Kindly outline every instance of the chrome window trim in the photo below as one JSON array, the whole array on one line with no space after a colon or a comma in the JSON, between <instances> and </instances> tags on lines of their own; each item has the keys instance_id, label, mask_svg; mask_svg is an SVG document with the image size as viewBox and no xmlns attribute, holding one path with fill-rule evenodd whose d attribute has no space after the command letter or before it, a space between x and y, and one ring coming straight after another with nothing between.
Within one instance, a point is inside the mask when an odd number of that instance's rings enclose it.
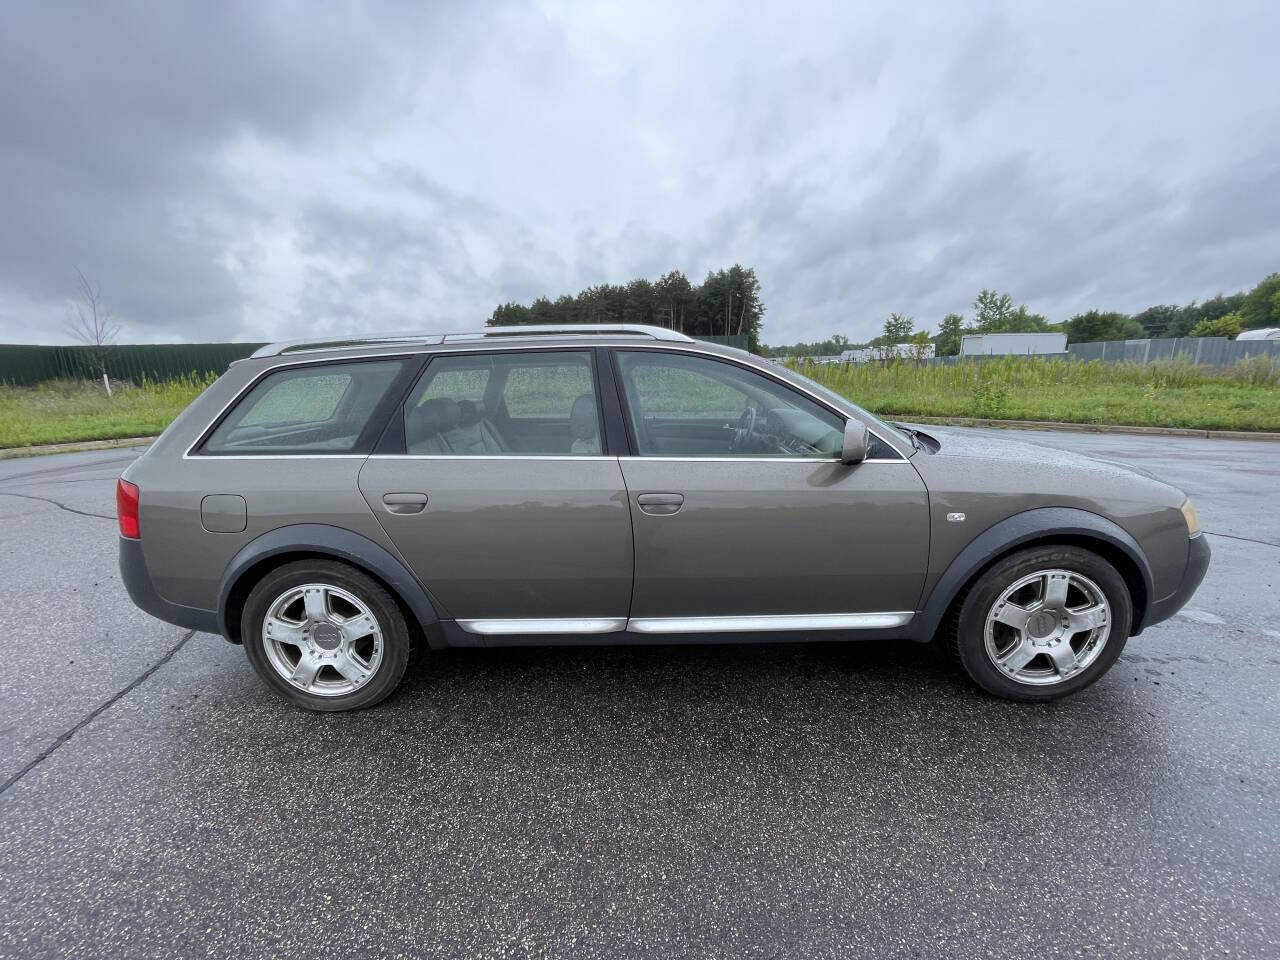
<instances>
[{"instance_id":1,"label":"chrome window trim","mask_svg":"<svg viewBox=\"0 0 1280 960\"><path fill-rule=\"evenodd\" d=\"M623 456L618 459L634 461L698 462L753 463L797 463L820 464L838 464L844 462L839 458L773 457L731 457L711 456L697 457L648 455L650 456ZM905 464L910 462L904 459L884 458L874 458L861 461L850 466L865 464Z\"/></svg>"},{"instance_id":2,"label":"chrome window trim","mask_svg":"<svg viewBox=\"0 0 1280 960\"><path fill-rule=\"evenodd\" d=\"M326 457L353 457L366 458L368 454L269 454L216 454L196 455L195 451L227 413L259 383L276 370L299 366L319 366L332 364L408 360L420 356L422 351L351 357L334 357L322 359L306 358L295 361L274 363L265 367L257 373L211 418L203 426L192 443L187 447L182 456L182 460L251 459L265 459L269 458L290 459Z\"/></svg>"},{"instance_id":3,"label":"chrome window trim","mask_svg":"<svg viewBox=\"0 0 1280 960\"><path fill-rule=\"evenodd\" d=\"M410 460L457 460L461 461L494 460L528 461L533 460L560 461L641 461L674 462L775 463L835 464L843 463L839 458L767 457L696 457L664 456L556 455L483 454L471 455L436 454L375 454L368 455L367 459ZM859 464L905 464L910 462L904 459L875 458L862 461ZM297 459L288 455L279 455L283 459ZM246 455L245 459L260 459ZM349 455L361 458L365 455ZM217 459L233 459L224 456Z\"/></svg>"},{"instance_id":4,"label":"chrome window trim","mask_svg":"<svg viewBox=\"0 0 1280 960\"><path fill-rule=\"evenodd\" d=\"M273 455L263 454L192 456L192 452L209 431L244 394L266 375L279 369L296 366L341 362L355 362L400 359L456 353L525 352L532 350L562 351L603 346L610 349L651 350L688 355L706 356L750 370L809 398L838 416L848 419L850 415L839 409L825 398L800 386L774 376L766 369L714 351L699 348L698 343L646 342L638 341L621 343L544 343L496 342L486 346L483 341L475 341L477 347L459 351L437 349L444 344L424 344L413 350L393 353L330 357L321 359L311 356L300 356L295 360L281 360L262 369L227 403L207 422L184 454L182 459L229 459L233 458L258 459ZM886 463L909 462L909 456L894 443L869 427L867 431L900 455L901 461L883 458L863 462ZM292 454L277 454L281 459L324 455ZM335 456L362 456L358 455L330 455Z\"/></svg>"},{"instance_id":5,"label":"chrome window trim","mask_svg":"<svg viewBox=\"0 0 1280 960\"><path fill-rule=\"evenodd\" d=\"M891 611L886 612L815 614L630 618L626 629L630 632L646 634L728 632L754 632L810 630L883 629L904 626L913 618L913 611Z\"/></svg>"},{"instance_id":6,"label":"chrome window trim","mask_svg":"<svg viewBox=\"0 0 1280 960\"><path fill-rule=\"evenodd\" d=\"M682 354L693 354L711 357L719 361L732 364L756 373L784 387L805 396L836 415L848 420L851 416L834 406L825 398L803 387L772 375L769 371L761 367L712 351L697 349L696 341L692 346L683 344L676 346L666 343L610 344L609 349L630 351L637 349ZM893 443L868 426L868 433L878 439L901 456L904 462L909 462L909 457ZM896 462L883 459L864 462Z\"/></svg>"},{"instance_id":7,"label":"chrome window trim","mask_svg":"<svg viewBox=\"0 0 1280 960\"><path fill-rule=\"evenodd\" d=\"M541 618L509 619L459 619L455 621L462 629L470 633L481 635L534 635L567 633L588 635L622 631L627 623L627 617L599 618Z\"/></svg>"},{"instance_id":8,"label":"chrome window trim","mask_svg":"<svg viewBox=\"0 0 1280 960\"><path fill-rule=\"evenodd\" d=\"M527 455L511 454L478 454L474 455L440 454L371 454L368 459L453 460L465 461L486 460L501 460L524 461L536 460L555 461L615 461L617 457L608 455L534 454Z\"/></svg>"},{"instance_id":9,"label":"chrome window trim","mask_svg":"<svg viewBox=\"0 0 1280 960\"><path fill-rule=\"evenodd\" d=\"M333 459L353 459L364 460L368 458L367 454L265 454L238 454L194 455L185 452L182 459L187 460L197 460L204 462L227 460L233 461L244 460L267 460L271 459L288 460Z\"/></svg>"}]
</instances>

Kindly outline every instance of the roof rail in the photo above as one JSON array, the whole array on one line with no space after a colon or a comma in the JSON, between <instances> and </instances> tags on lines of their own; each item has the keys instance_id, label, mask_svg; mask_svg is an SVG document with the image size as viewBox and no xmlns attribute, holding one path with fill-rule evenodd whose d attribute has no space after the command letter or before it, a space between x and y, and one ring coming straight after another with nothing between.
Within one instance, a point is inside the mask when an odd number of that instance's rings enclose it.
<instances>
[{"instance_id":1,"label":"roof rail","mask_svg":"<svg viewBox=\"0 0 1280 960\"><path fill-rule=\"evenodd\" d=\"M302 339L268 344L253 352L252 357L268 357L286 353L316 351L345 347L408 344L437 344L457 340L473 340L494 337L600 335L631 335L672 342L694 342L693 338L674 330L651 325L629 324L565 324L561 325L524 325L487 327L469 331L455 331L440 333L402 333Z\"/></svg>"}]
</instances>

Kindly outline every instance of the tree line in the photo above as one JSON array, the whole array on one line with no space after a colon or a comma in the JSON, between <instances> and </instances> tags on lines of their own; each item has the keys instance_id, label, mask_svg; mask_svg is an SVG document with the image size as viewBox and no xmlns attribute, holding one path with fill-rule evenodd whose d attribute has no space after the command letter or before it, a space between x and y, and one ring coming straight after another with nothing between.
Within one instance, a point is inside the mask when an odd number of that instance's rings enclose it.
<instances>
[{"instance_id":1,"label":"tree line","mask_svg":"<svg viewBox=\"0 0 1280 960\"><path fill-rule=\"evenodd\" d=\"M867 343L852 343L839 333L828 340L763 348L767 356L797 355L808 356L836 355L849 348L907 343L922 345L933 343L939 356L958 355L963 335L984 333L1065 332L1069 343L1146 338L1223 336L1233 338L1245 330L1280 325L1280 273L1271 273L1250 290L1226 295L1220 294L1208 300L1184 305L1155 305L1133 315L1115 311L1088 310L1056 324L1016 302L1009 293L983 288L973 302L971 316L949 312L940 322L936 333L916 328L914 318L895 312L883 321L882 333Z\"/></svg>"},{"instance_id":2,"label":"tree line","mask_svg":"<svg viewBox=\"0 0 1280 960\"><path fill-rule=\"evenodd\" d=\"M562 295L553 300L541 296L527 306L509 302L496 307L488 321L489 326L546 324L623 323L648 324L670 328L695 337L720 336L746 336L749 350L760 350L759 336L765 310L754 269L736 265L708 273L702 283L694 285L680 270L672 270L655 280L635 279L622 285L602 284L589 287L574 295Z\"/></svg>"}]
</instances>

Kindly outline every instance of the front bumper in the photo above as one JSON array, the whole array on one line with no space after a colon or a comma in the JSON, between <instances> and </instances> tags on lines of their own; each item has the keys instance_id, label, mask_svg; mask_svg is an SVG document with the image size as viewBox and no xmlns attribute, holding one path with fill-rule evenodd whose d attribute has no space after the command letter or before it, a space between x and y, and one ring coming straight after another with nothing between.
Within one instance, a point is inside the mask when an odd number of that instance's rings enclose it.
<instances>
[{"instance_id":1,"label":"front bumper","mask_svg":"<svg viewBox=\"0 0 1280 960\"><path fill-rule=\"evenodd\" d=\"M1151 604L1141 625L1143 629L1172 617L1188 602L1200 585L1206 573L1211 557L1211 550L1205 534L1201 533L1189 540L1188 562L1178 589L1171 595Z\"/></svg>"},{"instance_id":2,"label":"front bumper","mask_svg":"<svg viewBox=\"0 0 1280 960\"><path fill-rule=\"evenodd\" d=\"M174 604L161 597L156 590L145 561L141 541L124 537L119 537L119 563L122 580L130 597L139 608L160 620L197 631L217 634L221 632L216 612Z\"/></svg>"}]
</instances>

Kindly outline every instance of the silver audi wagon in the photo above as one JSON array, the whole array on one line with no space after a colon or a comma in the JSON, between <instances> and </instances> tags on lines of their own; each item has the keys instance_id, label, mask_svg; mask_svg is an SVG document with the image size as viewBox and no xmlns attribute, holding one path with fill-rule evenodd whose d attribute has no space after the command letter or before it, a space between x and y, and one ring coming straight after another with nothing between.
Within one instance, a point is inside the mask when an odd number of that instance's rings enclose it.
<instances>
[{"instance_id":1,"label":"silver audi wagon","mask_svg":"<svg viewBox=\"0 0 1280 960\"><path fill-rule=\"evenodd\" d=\"M330 711L369 707L395 691L415 647L894 638L945 643L978 686L1001 697L1040 702L1078 691L1109 670L1131 635L1176 613L1200 584L1211 553L1190 501L1176 488L1115 464L1027 444L889 424L789 369L663 328L610 325L507 328L274 344L229 367L118 481L121 571L132 600L155 617L241 643L262 680L299 706Z\"/></svg>"}]
</instances>

